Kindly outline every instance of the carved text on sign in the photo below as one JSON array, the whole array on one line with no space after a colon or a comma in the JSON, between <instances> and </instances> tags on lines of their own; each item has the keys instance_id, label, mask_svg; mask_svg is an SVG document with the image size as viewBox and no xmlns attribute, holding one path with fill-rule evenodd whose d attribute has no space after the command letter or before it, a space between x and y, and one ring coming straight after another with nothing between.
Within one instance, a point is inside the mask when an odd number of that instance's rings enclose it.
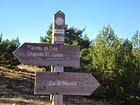
<instances>
[{"instance_id":1,"label":"carved text on sign","mask_svg":"<svg viewBox=\"0 0 140 105\"><path fill-rule=\"evenodd\" d=\"M54 29L54 34L64 34L65 33L64 29ZM64 36L63 35L63 37L64 37Z\"/></svg>"},{"instance_id":2,"label":"carved text on sign","mask_svg":"<svg viewBox=\"0 0 140 105\"><path fill-rule=\"evenodd\" d=\"M64 41L64 38L60 36L58 36L56 37L55 35L54 40L55 41Z\"/></svg>"},{"instance_id":3,"label":"carved text on sign","mask_svg":"<svg viewBox=\"0 0 140 105\"><path fill-rule=\"evenodd\" d=\"M58 80L54 81L50 80L49 82L48 80L48 85L51 86L73 86L71 87L76 86L78 85L76 81L70 81L62 80Z\"/></svg>"},{"instance_id":4,"label":"carved text on sign","mask_svg":"<svg viewBox=\"0 0 140 105\"><path fill-rule=\"evenodd\" d=\"M63 57L63 54L58 54L45 52L29 52L29 50L26 54L26 56L31 57Z\"/></svg>"},{"instance_id":5,"label":"carved text on sign","mask_svg":"<svg viewBox=\"0 0 140 105\"><path fill-rule=\"evenodd\" d=\"M45 81L40 79L40 80L37 81L37 82L42 84L43 82L43 86L45 84L48 86L56 86L54 87L59 86L63 86L66 87L64 86L69 87L75 87L80 86L84 87L88 85L86 84L88 83L80 81L76 81L62 80L52 80L46 81L48 80Z\"/></svg>"},{"instance_id":6,"label":"carved text on sign","mask_svg":"<svg viewBox=\"0 0 140 105\"><path fill-rule=\"evenodd\" d=\"M44 47L40 46L27 45L27 49L32 50L47 51L58 51L58 48L54 46L42 46Z\"/></svg>"},{"instance_id":7,"label":"carved text on sign","mask_svg":"<svg viewBox=\"0 0 140 105\"><path fill-rule=\"evenodd\" d=\"M58 47L52 46L42 46L44 47L40 46L27 45L27 49L30 50L26 52L26 56L31 57L63 57L63 54L58 54Z\"/></svg>"}]
</instances>

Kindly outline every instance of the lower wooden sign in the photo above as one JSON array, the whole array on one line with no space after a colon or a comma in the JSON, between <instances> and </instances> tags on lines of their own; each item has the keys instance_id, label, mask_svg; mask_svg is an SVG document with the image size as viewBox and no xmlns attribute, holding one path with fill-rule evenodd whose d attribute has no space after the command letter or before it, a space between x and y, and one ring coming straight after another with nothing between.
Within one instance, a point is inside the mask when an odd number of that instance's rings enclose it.
<instances>
[{"instance_id":1,"label":"lower wooden sign","mask_svg":"<svg viewBox=\"0 0 140 105\"><path fill-rule=\"evenodd\" d=\"M87 73L76 73L60 72L62 73L58 72L55 72L51 73L53 72L39 71L41 72L36 72L35 86L35 90L34 93L37 94L42 94L47 95L45 94L62 95L91 95L95 89L99 87L100 85L96 79L91 75L93 74Z\"/></svg>"}]
</instances>

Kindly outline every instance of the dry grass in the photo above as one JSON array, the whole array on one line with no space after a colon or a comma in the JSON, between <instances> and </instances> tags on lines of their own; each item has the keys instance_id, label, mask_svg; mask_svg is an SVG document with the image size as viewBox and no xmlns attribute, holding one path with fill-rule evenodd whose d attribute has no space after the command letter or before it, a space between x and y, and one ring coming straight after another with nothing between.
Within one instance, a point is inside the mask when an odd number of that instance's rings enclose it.
<instances>
[{"instance_id":1,"label":"dry grass","mask_svg":"<svg viewBox=\"0 0 140 105\"><path fill-rule=\"evenodd\" d=\"M29 65L25 65L21 64L17 66L17 68L22 69L29 71L40 71L44 70L44 68L40 68L37 66Z\"/></svg>"},{"instance_id":2,"label":"dry grass","mask_svg":"<svg viewBox=\"0 0 140 105\"><path fill-rule=\"evenodd\" d=\"M31 99L17 98L0 98L0 105L51 105L51 103L47 101L42 101Z\"/></svg>"}]
</instances>

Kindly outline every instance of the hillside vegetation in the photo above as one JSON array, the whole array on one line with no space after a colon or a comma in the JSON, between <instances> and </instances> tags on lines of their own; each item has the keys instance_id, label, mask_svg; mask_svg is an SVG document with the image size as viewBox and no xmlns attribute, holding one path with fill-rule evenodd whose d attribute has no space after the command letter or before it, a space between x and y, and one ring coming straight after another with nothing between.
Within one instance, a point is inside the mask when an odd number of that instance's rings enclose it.
<instances>
[{"instance_id":1,"label":"hillside vegetation","mask_svg":"<svg viewBox=\"0 0 140 105\"><path fill-rule=\"evenodd\" d=\"M80 29L73 27L69 28L66 24L65 29L65 45L76 45L80 46L80 56L81 67L79 68L65 67L65 71L70 72L87 72L91 73L97 79L101 85L92 95L85 99L106 101L114 105L140 105L140 34L138 30L132 35L131 39L127 39L119 38L115 33L113 29L109 25L102 28L96 36L96 38L92 41L89 39L87 34L83 35L85 29ZM16 96L23 97L25 96L33 98L24 98L27 99L35 99L39 96L33 96L34 82L34 71L28 70L27 68L15 69L15 65L16 66L21 63L14 57L12 53L18 48L20 44L18 38L14 40L3 40L1 34L0 41L0 64L4 67L11 69L6 69L4 68L0 70L2 72L0 78L0 97L12 97ZM51 44L52 34L52 26L50 26L47 32L47 36L40 37L40 42L42 43ZM50 71L50 67L42 67L41 70L46 70ZM65 98L65 103L67 100L69 98ZM43 100L43 99L39 97L39 100ZM45 100L48 99L46 95ZM84 100L83 98L79 100ZM78 97L75 98L78 99Z\"/></svg>"}]
</instances>

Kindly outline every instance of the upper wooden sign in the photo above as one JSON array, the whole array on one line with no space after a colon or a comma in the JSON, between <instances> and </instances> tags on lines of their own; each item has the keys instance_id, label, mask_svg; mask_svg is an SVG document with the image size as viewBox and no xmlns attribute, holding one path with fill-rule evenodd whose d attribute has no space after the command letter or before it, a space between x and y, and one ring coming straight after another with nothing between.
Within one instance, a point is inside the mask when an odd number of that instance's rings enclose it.
<instances>
[{"instance_id":1,"label":"upper wooden sign","mask_svg":"<svg viewBox=\"0 0 140 105\"><path fill-rule=\"evenodd\" d=\"M37 94L51 94L58 95L56 94L63 95L91 95L95 89L99 87L100 85L96 79L91 75L93 74L87 73L77 73L61 72L62 73L58 72L59 73L53 72L55 73L43 71L38 71L40 72L36 72L35 87L35 89L34 93Z\"/></svg>"},{"instance_id":2,"label":"upper wooden sign","mask_svg":"<svg viewBox=\"0 0 140 105\"><path fill-rule=\"evenodd\" d=\"M55 44L64 44L64 40L65 28L65 16L63 12L59 11L55 14L54 13L53 22L53 28L52 39L52 43Z\"/></svg>"},{"instance_id":3,"label":"upper wooden sign","mask_svg":"<svg viewBox=\"0 0 140 105\"><path fill-rule=\"evenodd\" d=\"M46 66L53 65L51 66L56 66L60 65L58 66L71 67L80 67L80 47L78 46L61 45L49 44L51 45L46 44L36 43L25 43L17 49L13 54L17 57L20 62L24 64L39 65Z\"/></svg>"}]
</instances>

